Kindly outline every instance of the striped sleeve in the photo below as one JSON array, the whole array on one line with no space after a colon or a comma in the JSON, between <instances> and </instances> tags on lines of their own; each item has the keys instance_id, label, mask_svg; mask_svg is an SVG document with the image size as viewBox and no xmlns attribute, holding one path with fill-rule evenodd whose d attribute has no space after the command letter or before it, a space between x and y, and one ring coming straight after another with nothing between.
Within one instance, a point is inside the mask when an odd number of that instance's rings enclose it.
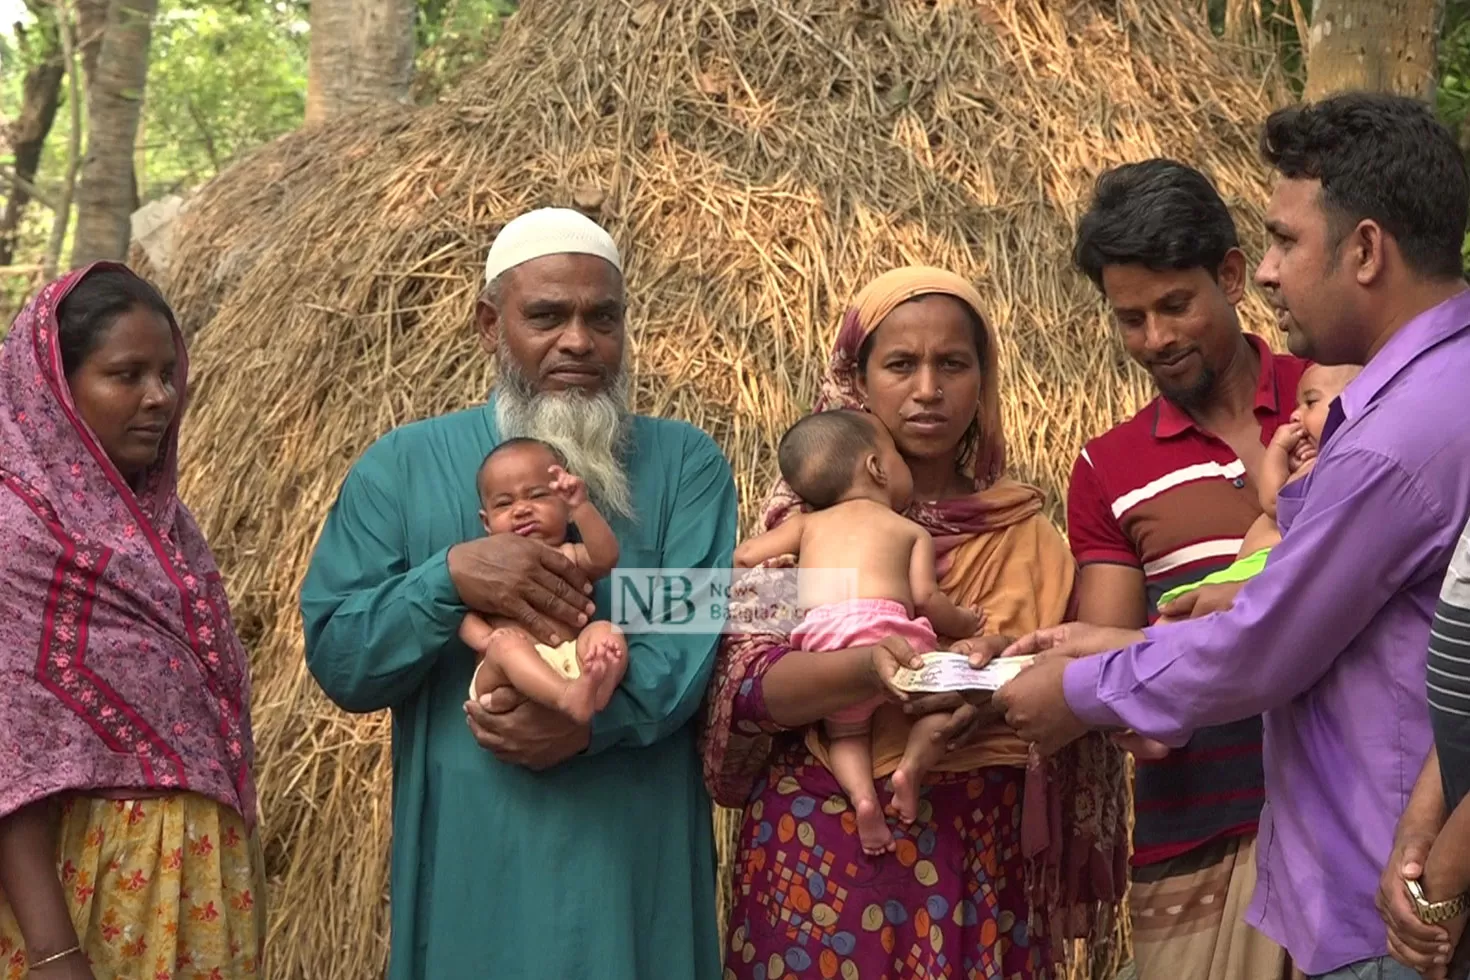
<instances>
[{"instance_id":1,"label":"striped sleeve","mask_svg":"<svg viewBox=\"0 0 1470 980\"><path fill-rule=\"evenodd\" d=\"M1142 562L1114 514L1110 501L1086 449L1075 460L1068 489L1067 504L1068 541L1079 566L1094 563L1121 564L1142 569Z\"/></svg>"},{"instance_id":2,"label":"striped sleeve","mask_svg":"<svg viewBox=\"0 0 1470 980\"><path fill-rule=\"evenodd\" d=\"M1427 695L1432 709L1457 718L1470 718L1470 534L1462 534L1446 574L1431 629L1428 658Z\"/></svg>"}]
</instances>

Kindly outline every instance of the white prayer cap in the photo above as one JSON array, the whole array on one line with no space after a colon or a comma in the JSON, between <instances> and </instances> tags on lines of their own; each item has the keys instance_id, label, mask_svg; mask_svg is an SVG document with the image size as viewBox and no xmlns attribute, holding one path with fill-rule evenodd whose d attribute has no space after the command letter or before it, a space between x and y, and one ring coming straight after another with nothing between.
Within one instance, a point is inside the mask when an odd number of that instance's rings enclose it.
<instances>
[{"instance_id":1,"label":"white prayer cap","mask_svg":"<svg viewBox=\"0 0 1470 980\"><path fill-rule=\"evenodd\" d=\"M508 222L496 237L488 254L485 271L487 284L509 269L536 258L559 254L588 254L603 258L621 272L621 260L617 246L609 234L599 225L578 211L564 208L542 208L525 213Z\"/></svg>"}]
</instances>

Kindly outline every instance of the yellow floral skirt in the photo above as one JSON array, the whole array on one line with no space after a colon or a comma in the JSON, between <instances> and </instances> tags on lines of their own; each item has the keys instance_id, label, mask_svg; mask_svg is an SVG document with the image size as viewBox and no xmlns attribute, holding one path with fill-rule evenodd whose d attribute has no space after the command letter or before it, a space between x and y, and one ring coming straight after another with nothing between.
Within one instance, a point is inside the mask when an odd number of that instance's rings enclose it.
<instances>
[{"instance_id":1,"label":"yellow floral skirt","mask_svg":"<svg viewBox=\"0 0 1470 980\"><path fill-rule=\"evenodd\" d=\"M75 928L98 980L245 980L263 975L260 966L265 933L264 866L258 839L247 835L243 819L232 810L197 794L185 794L126 801L76 796L64 804L58 839L58 864ZM20 980L28 974L23 940L11 910L0 895L0 980Z\"/></svg>"}]
</instances>

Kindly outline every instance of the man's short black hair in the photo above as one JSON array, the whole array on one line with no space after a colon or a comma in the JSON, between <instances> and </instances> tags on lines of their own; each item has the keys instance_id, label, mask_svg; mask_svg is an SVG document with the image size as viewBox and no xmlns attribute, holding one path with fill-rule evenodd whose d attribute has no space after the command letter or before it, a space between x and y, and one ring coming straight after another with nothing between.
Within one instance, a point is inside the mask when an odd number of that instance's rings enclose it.
<instances>
[{"instance_id":1,"label":"man's short black hair","mask_svg":"<svg viewBox=\"0 0 1470 980\"><path fill-rule=\"evenodd\" d=\"M1228 208L1209 179L1199 171L1169 159L1157 158L1118 166L1099 175L1089 208L1079 222L1073 256L1074 263L1101 291L1103 270L1107 266L1140 265L1155 271L1180 271L1202 267L1214 278L1229 251L1239 247L1237 230Z\"/></svg>"},{"instance_id":2,"label":"man's short black hair","mask_svg":"<svg viewBox=\"0 0 1470 980\"><path fill-rule=\"evenodd\" d=\"M1318 180L1338 243L1362 220L1373 220L1392 235L1411 270L1428 279L1451 279L1463 276L1461 253L1470 209L1470 187L1464 157L1453 135L1426 104L1413 98L1383 93L1344 92L1311 104L1280 109L1270 114L1261 133L1260 148L1263 159L1288 179Z\"/></svg>"},{"instance_id":3,"label":"man's short black hair","mask_svg":"<svg viewBox=\"0 0 1470 980\"><path fill-rule=\"evenodd\" d=\"M567 467L567 461L561 452L551 445L538 439L523 437L514 437L501 442L488 453L482 462L476 474L476 483L477 489L483 478L485 471L492 460L501 453L515 449L533 446L539 447L551 454L556 463L564 469Z\"/></svg>"},{"instance_id":4,"label":"man's short black hair","mask_svg":"<svg viewBox=\"0 0 1470 980\"><path fill-rule=\"evenodd\" d=\"M778 445L778 464L783 478L795 493L814 508L823 509L836 503L851 489L858 461L863 455L878 450L878 443L874 420L864 413L849 409L838 409L811 414L801 419L787 430Z\"/></svg>"}]
</instances>

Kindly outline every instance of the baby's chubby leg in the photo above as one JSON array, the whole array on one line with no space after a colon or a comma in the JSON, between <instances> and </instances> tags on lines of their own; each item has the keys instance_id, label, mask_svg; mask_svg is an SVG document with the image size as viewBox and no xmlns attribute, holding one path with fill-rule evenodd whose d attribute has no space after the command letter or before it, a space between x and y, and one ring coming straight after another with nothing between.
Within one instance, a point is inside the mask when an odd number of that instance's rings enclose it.
<instances>
[{"instance_id":1,"label":"baby's chubby leg","mask_svg":"<svg viewBox=\"0 0 1470 980\"><path fill-rule=\"evenodd\" d=\"M510 625L502 620L488 620L475 612L469 612L462 621L458 633L460 638L476 655L477 666L470 683L469 696L471 700L478 700L506 682L506 675L492 659L486 656L497 629Z\"/></svg>"},{"instance_id":2,"label":"baby's chubby leg","mask_svg":"<svg viewBox=\"0 0 1470 980\"><path fill-rule=\"evenodd\" d=\"M583 629L577 640L577 657L584 676L590 672L593 664L602 664L601 680L596 690L594 711L600 711L604 709L626 673L628 658L628 644L622 631L609 621L594 621Z\"/></svg>"},{"instance_id":3,"label":"baby's chubby leg","mask_svg":"<svg viewBox=\"0 0 1470 980\"><path fill-rule=\"evenodd\" d=\"M469 645L479 645L484 659L477 669L471 692L476 699L507 681L525 696L542 705L560 711L581 724L587 724L595 710L595 699L606 666L598 662L585 668L577 679L568 679L559 673L536 652L534 640L520 627L512 625L492 626L482 620L481 624L461 625L461 637Z\"/></svg>"},{"instance_id":4,"label":"baby's chubby leg","mask_svg":"<svg viewBox=\"0 0 1470 980\"><path fill-rule=\"evenodd\" d=\"M888 813L895 815L903 827L912 824L917 818L919 794L923 779L928 772L945 754L945 744L935 737L950 720L950 714L936 713L920 717L913 725L909 734L904 755L892 777L893 794Z\"/></svg>"},{"instance_id":5,"label":"baby's chubby leg","mask_svg":"<svg viewBox=\"0 0 1470 980\"><path fill-rule=\"evenodd\" d=\"M875 856L894 851L896 845L879 804L873 778L870 733L864 725L862 732L855 732L853 724L834 724L829 721L826 726L829 739L829 757L833 774L854 806L860 841L865 853Z\"/></svg>"}]
</instances>

